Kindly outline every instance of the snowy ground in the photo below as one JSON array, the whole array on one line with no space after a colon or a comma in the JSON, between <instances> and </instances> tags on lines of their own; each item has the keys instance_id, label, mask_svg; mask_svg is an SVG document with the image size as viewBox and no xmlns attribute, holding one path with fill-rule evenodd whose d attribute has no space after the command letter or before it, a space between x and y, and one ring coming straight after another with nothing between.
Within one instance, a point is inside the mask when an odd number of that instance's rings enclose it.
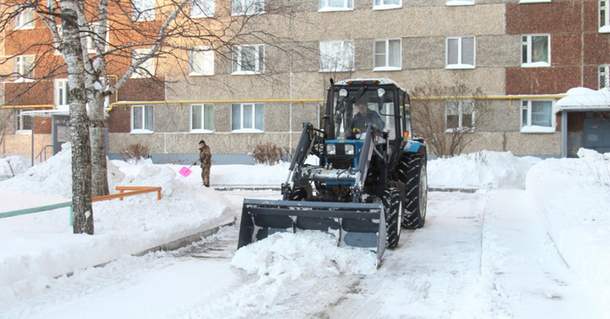
<instances>
[{"instance_id":1,"label":"snowy ground","mask_svg":"<svg viewBox=\"0 0 610 319\"><path fill-rule=\"evenodd\" d=\"M66 208L0 220L0 318L78 318L86 310L94 318L373 318L610 318L610 253L607 248L610 243L610 189L609 156L582 150L580 159L554 159L516 158L509 153L484 152L431 161L428 166L430 187L480 188L476 193L430 193L427 225L418 231L404 231L398 249L387 252L380 268L376 270L372 253L356 249L338 249L322 234L277 235L235 251L237 226L222 227L220 233L181 251L150 253L138 258L129 255L233 221L240 212L241 197L279 198L278 192L222 192L202 187L197 167L187 179L176 173L182 166L113 162L109 173L111 185L150 185L163 187L163 199L156 201L154 194L94 203L96 236L72 235ZM29 170L20 169L16 178L0 181L0 212L70 200L69 150ZM211 186L278 185L286 179L286 166L229 165L212 167ZM188 251L211 245L221 256L198 255ZM7 164L0 159L0 176ZM22 161L18 158L10 158L11 166ZM104 267L90 267L113 260Z\"/></svg>"}]
</instances>

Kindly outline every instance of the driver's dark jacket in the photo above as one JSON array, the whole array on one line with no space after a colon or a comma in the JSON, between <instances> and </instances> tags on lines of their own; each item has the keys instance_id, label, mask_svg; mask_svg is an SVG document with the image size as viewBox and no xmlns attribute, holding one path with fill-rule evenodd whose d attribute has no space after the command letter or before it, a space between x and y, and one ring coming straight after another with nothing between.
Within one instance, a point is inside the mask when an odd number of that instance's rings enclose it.
<instances>
[{"instance_id":1,"label":"driver's dark jacket","mask_svg":"<svg viewBox=\"0 0 610 319\"><path fill-rule=\"evenodd\" d=\"M362 132L364 132L366 128L366 124L375 124L378 130L383 130L385 124L378 113L374 111L369 109L364 116L360 113L357 113L354 117L352 121L351 127L359 129Z\"/></svg>"}]
</instances>

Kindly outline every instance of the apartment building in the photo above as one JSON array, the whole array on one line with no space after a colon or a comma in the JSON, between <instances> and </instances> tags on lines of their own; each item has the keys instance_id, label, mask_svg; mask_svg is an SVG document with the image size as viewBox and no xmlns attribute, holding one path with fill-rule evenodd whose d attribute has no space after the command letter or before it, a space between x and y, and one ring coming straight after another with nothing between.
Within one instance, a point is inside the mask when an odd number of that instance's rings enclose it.
<instances>
[{"instance_id":1,"label":"apartment building","mask_svg":"<svg viewBox=\"0 0 610 319\"><path fill-rule=\"evenodd\" d=\"M132 79L113 96L109 97L108 118L109 154L118 154L130 144L141 143L149 146L156 162L177 162L196 152L197 142L203 138L212 147L215 164L249 162L247 154L256 143L273 143L280 147L291 149L297 144L303 122L319 123L329 79L362 78L391 78L407 89L430 86L450 86L459 83L481 91L491 107L492 115L485 123L477 123L477 111L462 101L459 108L444 113L449 125L470 126L477 139L465 148L466 153L481 150L510 151L517 155L557 156L575 154L579 147L609 147L608 105L585 108L558 109L555 105L571 87L584 87L597 90L608 86L607 74L610 63L610 25L607 12L610 1L454 0L411 1L393 0L328 0L293 2L273 2L269 0L194 0L187 11L193 19L210 19L229 11L231 16L247 15L252 19L250 27L272 36L263 39L257 36L227 48L194 47L181 53L183 58L170 61L156 59L144 66L164 83L154 82L144 76ZM11 95L21 83L17 81L4 81L5 98L14 109L16 126L25 121L17 115L22 109L53 105L57 107L66 99L62 79L55 79L15 100ZM33 132L42 136L49 133L42 120L37 120ZM7 138L6 146L17 144L30 145L17 134ZM33 28L21 31L24 37L33 38L39 27L35 21ZM16 56L14 66L18 68L28 64L27 58ZM6 55L11 55L13 43L6 41ZM439 97L439 103L448 105L456 102Z\"/></svg>"}]
</instances>

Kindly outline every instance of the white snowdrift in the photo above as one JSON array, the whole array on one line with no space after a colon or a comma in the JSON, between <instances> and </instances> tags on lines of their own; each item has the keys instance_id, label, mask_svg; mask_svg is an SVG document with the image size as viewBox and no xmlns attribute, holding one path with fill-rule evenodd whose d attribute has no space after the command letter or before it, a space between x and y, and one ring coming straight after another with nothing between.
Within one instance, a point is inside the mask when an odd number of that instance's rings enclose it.
<instances>
[{"instance_id":1,"label":"white snowdrift","mask_svg":"<svg viewBox=\"0 0 610 319\"><path fill-rule=\"evenodd\" d=\"M235 221L236 211L232 203L212 190L187 183L171 167L164 165L148 165L140 166L136 175L125 175L110 162L108 173L111 189L116 185L162 186L162 200L156 201L156 193L127 197L123 201L113 200L93 203L95 236L72 234L68 208L59 209L0 220L0 242L11 243L0 248L0 287L24 280L34 280L40 276L57 276L110 261L124 255L137 253ZM40 206L52 196L56 202L68 202L71 197L70 149L67 148L47 161L11 179L0 183L0 191L18 191L18 195L10 194L15 202L29 203L31 207Z\"/></svg>"},{"instance_id":2,"label":"white snowdrift","mask_svg":"<svg viewBox=\"0 0 610 319\"><path fill-rule=\"evenodd\" d=\"M199 308L189 309L184 318L244 318L253 312L266 316L272 316L273 310L269 306L280 304L293 297L293 293L301 287L312 284L310 278L324 278L341 276L373 274L376 270L376 255L367 249L351 248L340 248L336 246L336 240L331 235L318 232L305 231L296 234L278 233L269 236L266 240L253 243L238 250L231 261L231 265L244 270L256 279L241 284L237 289L213 302Z\"/></svg>"},{"instance_id":3,"label":"white snowdrift","mask_svg":"<svg viewBox=\"0 0 610 319\"><path fill-rule=\"evenodd\" d=\"M67 208L41 213L0 219L0 242L12 244L0 246L0 305L42 291L49 278L116 258L127 260L125 256L233 220L239 211L218 192L201 186L200 169L196 167L187 179L175 173L182 167L175 165L130 165L116 160L109 167L110 184L163 186L163 199L157 202L154 194L130 197L123 201L113 200L94 204L96 235L73 235L68 223ZM610 314L608 302L610 258L607 248L610 243L610 218L607 211L610 206L610 186L605 182L608 156L582 150L580 159L554 159L518 158L509 153L484 152L430 161L428 168L430 187L483 188L525 188L535 205L545 213L550 234L570 268L590 291L603 316ZM232 260L232 266L251 274L249 282L240 284L229 300L220 300L207 308L199 309L201 314L214 314L218 317L240 316L234 310L280 303L290 298L289 285L305 284L312 276L330 277L374 272L375 255L355 249L335 251L335 243L326 236L305 232L295 236L278 234L239 250ZM43 202L42 195L66 200L70 198L70 150L65 151L10 180L0 182L0 193L19 192L10 199L16 202ZM287 176L287 166L243 165L217 165L212 168L211 185L279 185ZM96 271L78 271L94 277ZM251 294L253 287L258 287L261 293ZM121 267L121 263L113 263L113 267ZM264 303L254 298L266 298ZM269 309L260 309L261 314Z\"/></svg>"},{"instance_id":4,"label":"white snowdrift","mask_svg":"<svg viewBox=\"0 0 610 319\"><path fill-rule=\"evenodd\" d=\"M525 179L527 172L532 165L541 159L533 157L515 157L511 152L501 152L481 151L476 153L459 155L451 158L439 158L428 162L428 183L430 187L437 188L486 188L509 189L524 189L525 185Z\"/></svg>"},{"instance_id":5,"label":"white snowdrift","mask_svg":"<svg viewBox=\"0 0 610 319\"><path fill-rule=\"evenodd\" d=\"M5 158L0 158L0 176L13 176L26 172L31 165L31 162L24 158L20 156L10 156Z\"/></svg>"},{"instance_id":6,"label":"white snowdrift","mask_svg":"<svg viewBox=\"0 0 610 319\"><path fill-rule=\"evenodd\" d=\"M533 166L527 175L526 188L532 200L546 216L548 233L552 238L558 250L570 268L586 285L603 313L610 314L610 273L610 252L608 248L610 243L610 186L606 181L610 178L609 167L609 153L603 155L594 151L580 150L578 159L548 159Z\"/></svg>"}]
</instances>

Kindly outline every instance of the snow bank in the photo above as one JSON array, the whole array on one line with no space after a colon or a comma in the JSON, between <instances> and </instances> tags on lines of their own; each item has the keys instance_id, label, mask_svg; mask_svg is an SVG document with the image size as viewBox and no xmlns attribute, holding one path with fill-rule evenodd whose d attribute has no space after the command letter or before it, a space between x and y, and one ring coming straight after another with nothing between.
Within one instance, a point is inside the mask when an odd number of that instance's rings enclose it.
<instances>
[{"instance_id":1,"label":"snow bank","mask_svg":"<svg viewBox=\"0 0 610 319\"><path fill-rule=\"evenodd\" d=\"M0 175L4 175L15 176L19 174L23 173L28 170L31 165L31 159L30 161L20 156L12 156L4 158L0 158Z\"/></svg>"},{"instance_id":2,"label":"snow bank","mask_svg":"<svg viewBox=\"0 0 610 319\"><path fill-rule=\"evenodd\" d=\"M525 189L525 177L530 167L542 159L534 157L515 157L511 152L502 152L482 151L476 153L460 155L456 157L432 160L428 161L428 181L430 187L450 188L486 188ZM211 179L212 185L252 185L254 181L261 186L279 186L288 178L288 170L290 163L282 163L272 166L259 164L255 165L219 165L213 166ZM189 178L193 176L199 179L200 169L193 167L193 173ZM310 156L306 162L317 165L315 158Z\"/></svg>"},{"instance_id":3,"label":"snow bank","mask_svg":"<svg viewBox=\"0 0 610 319\"><path fill-rule=\"evenodd\" d=\"M297 233L276 233L263 240L243 247L238 250L231 261L231 265L244 270L250 275L255 275L229 294L214 302L197 309L189 309L189 313L183 318L245 318L254 313L267 317L272 317L279 305L293 297L294 292L298 291L316 281L312 279L342 276L373 274L376 270L376 254L367 249L357 248L339 248L335 238L331 235L320 232L306 231Z\"/></svg>"},{"instance_id":4,"label":"snow bank","mask_svg":"<svg viewBox=\"0 0 610 319\"><path fill-rule=\"evenodd\" d=\"M461 155L450 158L439 158L428 162L428 183L430 187L449 188L488 188L511 189L524 189L526 175L531 166L542 160L535 157L515 157L511 152L503 152L482 151L474 153Z\"/></svg>"},{"instance_id":5,"label":"snow bank","mask_svg":"<svg viewBox=\"0 0 610 319\"><path fill-rule=\"evenodd\" d=\"M256 274L262 278L266 276L282 278L319 277L359 274L369 274L375 272L376 266L376 254L367 249L349 248L338 248L336 238L329 234L311 231L305 231L297 233L274 233L263 242L259 241L238 250L232 261L232 265L245 270L250 274Z\"/></svg>"},{"instance_id":6,"label":"snow bank","mask_svg":"<svg viewBox=\"0 0 610 319\"><path fill-rule=\"evenodd\" d=\"M109 183L112 190L115 185L162 186L162 199L158 201L156 193L125 197L123 201L111 200L93 203L95 235L74 235L70 226L69 209L65 208L2 219L0 225L0 242L11 241L11 245L0 245L0 296L6 294L11 295L9 285L22 281L35 281L42 276L54 277L113 260L121 256L137 253L215 228L234 221L237 211L232 203L214 190L191 184L177 175L173 167L166 165L149 165L139 166L135 169L128 165L125 173L109 161L108 166ZM67 202L71 197L71 152L68 144L64 150L46 161L11 179L0 183L0 190L18 192L23 195L14 199L35 207L42 205L38 198L45 194L44 199L57 198L57 202Z\"/></svg>"},{"instance_id":7,"label":"snow bank","mask_svg":"<svg viewBox=\"0 0 610 319\"><path fill-rule=\"evenodd\" d=\"M231 186L251 185L268 186L273 186L278 187L288 179L288 170L290 163L283 162L272 166L260 164L250 165L216 165L212 166L211 185ZM193 175L200 176L200 168L197 168L197 174L193 171Z\"/></svg>"},{"instance_id":8,"label":"snow bank","mask_svg":"<svg viewBox=\"0 0 610 319\"><path fill-rule=\"evenodd\" d=\"M0 189L13 190L17 190L24 193L59 196L65 198L72 198L71 182L72 177L71 166L71 152L70 143L66 143L62 145L62 151L48 159L48 160L25 171L15 178L0 183ZM108 161L108 174L109 184L114 190L114 186L119 184L123 178L123 174Z\"/></svg>"},{"instance_id":9,"label":"snow bank","mask_svg":"<svg viewBox=\"0 0 610 319\"><path fill-rule=\"evenodd\" d=\"M527 174L526 188L531 198L547 217L547 228L560 253L570 268L586 285L591 295L596 301L602 313L610 314L610 279L610 252L607 245L610 241L610 230L607 226L610 221L609 209L610 205L610 185L601 183L610 176L603 172L603 167L608 167L609 152L603 155L593 151L582 150L578 152L580 159L548 159L534 165Z\"/></svg>"}]
</instances>

